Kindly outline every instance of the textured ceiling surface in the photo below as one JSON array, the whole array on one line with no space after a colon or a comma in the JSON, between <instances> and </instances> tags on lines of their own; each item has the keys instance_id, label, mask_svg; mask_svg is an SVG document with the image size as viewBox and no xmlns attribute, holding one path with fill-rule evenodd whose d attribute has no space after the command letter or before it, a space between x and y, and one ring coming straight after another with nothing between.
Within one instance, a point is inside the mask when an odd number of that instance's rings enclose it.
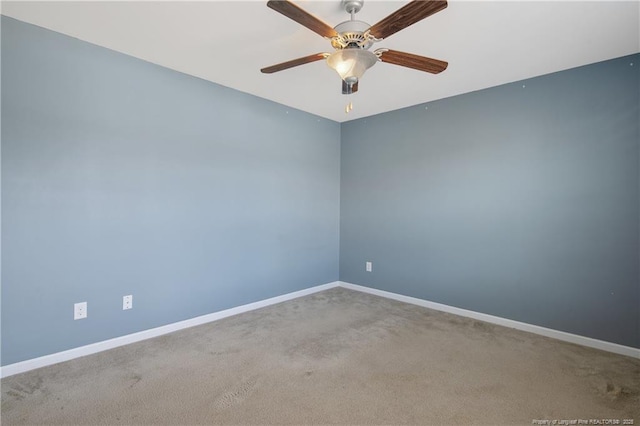
<instances>
[{"instance_id":1,"label":"textured ceiling surface","mask_svg":"<svg viewBox=\"0 0 640 426\"><path fill-rule=\"evenodd\" d=\"M28 1L2 2L2 14L65 34L169 68L340 122L384 112L639 52L640 48L640 1L464 1L452 0L446 9L407 28L374 45L374 49L384 47L449 61L448 70L436 75L379 62L363 76L356 94L342 96L340 78L323 60L269 75L260 73L263 67L316 53L332 51L329 41L267 7L265 1L112 1L40 2ZM310 1L296 0L296 4L332 26L349 19L338 1ZM407 1L376 1L368 0L355 18L373 24L404 5ZM351 102L354 109L346 115L345 106Z\"/></svg>"}]
</instances>

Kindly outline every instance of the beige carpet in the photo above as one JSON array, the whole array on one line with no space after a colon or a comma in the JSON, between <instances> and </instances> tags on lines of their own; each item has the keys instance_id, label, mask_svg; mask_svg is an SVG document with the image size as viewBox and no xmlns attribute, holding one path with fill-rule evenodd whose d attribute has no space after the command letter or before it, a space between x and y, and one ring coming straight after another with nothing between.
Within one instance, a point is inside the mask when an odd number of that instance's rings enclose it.
<instances>
[{"instance_id":1,"label":"beige carpet","mask_svg":"<svg viewBox=\"0 0 640 426\"><path fill-rule=\"evenodd\" d=\"M640 360L599 351L340 288L331 290L146 341L3 379L2 384L2 424L452 424L530 424L541 420L579 421L632 419L640 425Z\"/></svg>"}]
</instances>

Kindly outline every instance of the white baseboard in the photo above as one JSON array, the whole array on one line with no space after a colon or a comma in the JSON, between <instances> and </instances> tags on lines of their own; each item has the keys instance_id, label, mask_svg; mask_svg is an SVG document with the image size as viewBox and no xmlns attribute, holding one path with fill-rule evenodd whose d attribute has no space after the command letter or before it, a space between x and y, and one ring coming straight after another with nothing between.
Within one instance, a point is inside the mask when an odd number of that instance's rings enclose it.
<instances>
[{"instance_id":1,"label":"white baseboard","mask_svg":"<svg viewBox=\"0 0 640 426\"><path fill-rule=\"evenodd\" d=\"M340 281L336 281L252 303L155 328L52 354L0 367L0 377L6 377L114 348L148 339L180 330L207 323L301 297L336 287L340 287L437 310L541 335L572 343L640 359L640 349L630 347L520 322L412 297L389 292Z\"/></svg>"},{"instance_id":2,"label":"white baseboard","mask_svg":"<svg viewBox=\"0 0 640 426\"><path fill-rule=\"evenodd\" d=\"M76 348L0 367L0 377L6 377L31 370L70 360L114 348L133 343L195 326L200 325L261 308L301 297L339 286L339 282L337 281L282 295L248 304L186 320L147 330L99 342Z\"/></svg>"},{"instance_id":3,"label":"white baseboard","mask_svg":"<svg viewBox=\"0 0 640 426\"><path fill-rule=\"evenodd\" d=\"M434 302L362 286L345 282L339 282L339 286L345 288L391 299L457 315L471 318L540 335L568 342L640 359L640 349L626 346L591 338L521 322L472 311Z\"/></svg>"}]
</instances>

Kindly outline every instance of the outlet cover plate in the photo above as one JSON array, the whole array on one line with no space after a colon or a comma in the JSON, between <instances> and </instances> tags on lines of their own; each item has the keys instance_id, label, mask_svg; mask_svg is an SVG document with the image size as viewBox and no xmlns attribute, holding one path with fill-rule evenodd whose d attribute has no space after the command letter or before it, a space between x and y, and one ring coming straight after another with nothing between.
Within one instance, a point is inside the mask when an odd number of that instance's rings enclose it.
<instances>
[{"instance_id":1,"label":"outlet cover plate","mask_svg":"<svg viewBox=\"0 0 640 426\"><path fill-rule=\"evenodd\" d=\"M74 320L77 320L87 318L87 302L80 302L74 304Z\"/></svg>"},{"instance_id":2,"label":"outlet cover plate","mask_svg":"<svg viewBox=\"0 0 640 426\"><path fill-rule=\"evenodd\" d=\"M133 305L132 298L134 296L130 295L125 295L127 296L123 296L123 305L122 309L125 310L132 309Z\"/></svg>"}]
</instances>

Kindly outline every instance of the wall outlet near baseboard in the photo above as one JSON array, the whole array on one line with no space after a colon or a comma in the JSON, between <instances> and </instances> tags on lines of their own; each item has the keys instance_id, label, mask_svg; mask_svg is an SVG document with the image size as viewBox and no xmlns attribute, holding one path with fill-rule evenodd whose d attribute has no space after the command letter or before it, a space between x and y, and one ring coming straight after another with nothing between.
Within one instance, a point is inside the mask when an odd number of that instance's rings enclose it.
<instances>
[{"instance_id":1,"label":"wall outlet near baseboard","mask_svg":"<svg viewBox=\"0 0 640 426\"><path fill-rule=\"evenodd\" d=\"M132 309L133 305L133 299L132 301L133 296L131 295L125 295L127 296L123 296L123 305L122 309L125 310Z\"/></svg>"},{"instance_id":2,"label":"wall outlet near baseboard","mask_svg":"<svg viewBox=\"0 0 640 426\"><path fill-rule=\"evenodd\" d=\"M368 272L372 272L372 262L367 261L366 264L366 271Z\"/></svg>"},{"instance_id":3,"label":"wall outlet near baseboard","mask_svg":"<svg viewBox=\"0 0 640 426\"><path fill-rule=\"evenodd\" d=\"M87 302L80 302L74 304L74 320L76 320L83 319L87 317Z\"/></svg>"}]
</instances>

